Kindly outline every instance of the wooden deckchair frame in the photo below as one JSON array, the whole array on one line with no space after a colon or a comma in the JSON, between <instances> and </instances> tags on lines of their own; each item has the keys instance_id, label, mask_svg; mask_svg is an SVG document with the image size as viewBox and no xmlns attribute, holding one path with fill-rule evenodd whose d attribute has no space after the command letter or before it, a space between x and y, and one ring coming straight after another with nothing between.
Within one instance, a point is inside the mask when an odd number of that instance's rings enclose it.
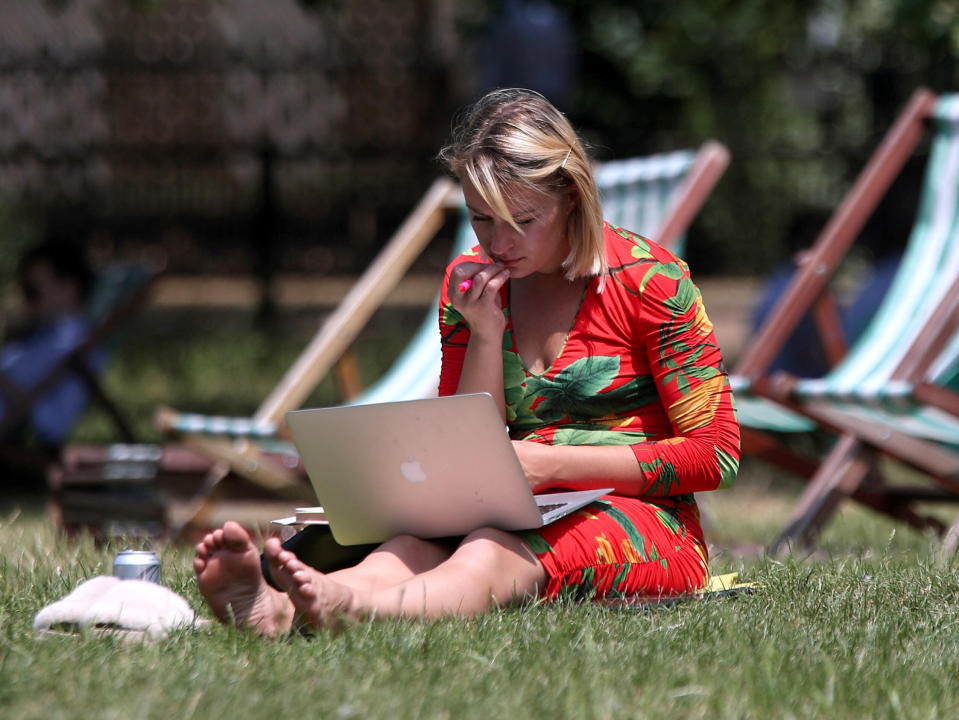
<instances>
[{"instance_id":1,"label":"wooden deckchair frame","mask_svg":"<svg viewBox=\"0 0 959 720\"><path fill-rule=\"evenodd\" d=\"M766 374L770 366L804 316L820 302L827 303L814 312L820 319L836 315L828 306L831 301L826 293L827 284L859 234L923 137L926 122L930 117L936 103L936 95L923 87L915 92L809 251L804 255L801 265L786 289L778 299L733 369L732 374L752 380ZM832 320L825 345L835 358L836 337L841 335Z\"/></svg>"},{"instance_id":2,"label":"wooden deckchair frame","mask_svg":"<svg viewBox=\"0 0 959 720\"><path fill-rule=\"evenodd\" d=\"M752 385L764 376L804 316L811 311L828 360L834 366L844 356L847 348L838 318L835 302L829 292L828 283L872 214L923 138L926 125L934 109L937 98L929 89L919 88L912 96L810 249L805 253L795 274L747 345L730 374L744 378ZM793 450L771 433L743 426L741 430L743 453L761 458L802 478L810 479L820 465L818 461Z\"/></svg>"},{"instance_id":3,"label":"wooden deckchair frame","mask_svg":"<svg viewBox=\"0 0 959 720\"><path fill-rule=\"evenodd\" d=\"M393 290L411 265L442 226L449 211L460 209L462 193L458 185L446 177L435 181L405 221L336 309L323 323L312 340L252 417L254 422L280 427L287 411L297 408L349 347L372 315ZM721 143L710 141L701 146L667 213L656 240L669 248L685 233L729 164L729 152ZM236 473L280 494L296 494L302 480L286 469L264 461L264 455L253 441L185 434L182 441L215 461L229 465ZM161 431L169 432L175 427L177 411L161 407L154 422Z\"/></svg>"},{"instance_id":4,"label":"wooden deckchair frame","mask_svg":"<svg viewBox=\"0 0 959 720\"><path fill-rule=\"evenodd\" d=\"M921 515L910 505L914 501L959 501L959 454L934 442L901 433L885 425L850 416L828 401L801 399L794 396L796 378L780 373L770 378L761 378L754 383L754 390L758 395L772 399L813 420L821 427L839 436L837 442L815 471L795 507L788 525L771 546L776 553L793 544L810 544L844 499L851 498L920 529L932 529L941 534L946 530L945 524L932 515ZM913 399L950 411L959 408L959 395L923 381L936 357L959 327L959 280L957 276L939 303L936 309L892 374L892 379L914 386ZM877 471L878 454L885 454L929 476L937 487L933 489L918 487L899 487L886 483Z\"/></svg>"},{"instance_id":5,"label":"wooden deckchair frame","mask_svg":"<svg viewBox=\"0 0 959 720\"><path fill-rule=\"evenodd\" d=\"M918 90L850 194L850 198L865 197L864 204L849 208L849 200L839 209L811 255L811 263L820 263L819 268L801 269L781 305L789 307L780 311L781 326L773 316L761 329L750 353L742 359L737 372L753 379L749 389L759 396L771 399L814 421L818 426L839 436L835 446L810 474L810 459L797 457L771 439L768 447L761 447L768 435L754 431L744 433L744 442L759 446L759 455L777 453L774 461L786 467L792 466L810 479L795 507L789 523L771 547L778 552L793 544L810 545L844 499L850 498L920 529L933 529L954 544L959 538L959 520L948 532L940 518L916 511L914 502L959 501L959 454L933 441L907 435L885 424L850 415L830 401L800 397L794 391L800 381L781 372L771 377L761 377L779 348L762 345L762 337L772 344L787 336L818 290L824 288L830 271L866 221L865 209L872 210L892 180L891 170L899 170L920 139L925 122L935 109L936 97L927 90ZM911 388L911 402L933 406L959 417L959 394L926 381L933 363L959 329L959 276L951 284L891 374L890 379ZM890 485L881 475L877 460L883 454L928 475L934 487ZM870 177L880 185L867 195L863 186Z\"/></svg>"}]
</instances>

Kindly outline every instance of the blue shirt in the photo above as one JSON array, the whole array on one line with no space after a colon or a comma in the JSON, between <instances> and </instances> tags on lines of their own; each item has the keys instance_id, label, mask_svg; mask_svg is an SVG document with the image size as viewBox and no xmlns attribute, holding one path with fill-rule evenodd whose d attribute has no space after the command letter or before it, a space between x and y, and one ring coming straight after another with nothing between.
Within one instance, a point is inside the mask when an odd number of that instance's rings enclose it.
<instances>
[{"instance_id":1,"label":"blue shirt","mask_svg":"<svg viewBox=\"0 0 959 720\"><path fill-rule=\"evenodd\" d=\"M87 339L90 330L88 322L81 312L61 317L37 329L27 337L6 344L0 350L0 373L24 392L28 392L46 377L53 368ZM28 424L39 439L48 444L59 446L63 443L88 404L88 390L82 380L73 373L66 373L61 380L36 400L29 413ZM94 351L89 359L94 370L98 372L103 366L104 355L102 351ZM0 418L7 412L4 401L0 395Z\"/></svg>"}]
</instances>

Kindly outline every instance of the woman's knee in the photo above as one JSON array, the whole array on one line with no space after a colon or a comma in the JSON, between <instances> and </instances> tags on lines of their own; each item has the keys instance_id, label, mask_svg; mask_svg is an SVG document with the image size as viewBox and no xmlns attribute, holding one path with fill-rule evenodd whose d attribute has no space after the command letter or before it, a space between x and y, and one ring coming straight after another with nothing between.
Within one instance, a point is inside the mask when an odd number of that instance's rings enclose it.
<instances>
[{"instance_id":1,"label":"woman's knee","mask_svg":"<svg viewBox=\"0 0 959 720\"><path fill-rule=\"evenodd\" d=\"M527 544L514 534L494 528L481 528L467 535L458 547L452 558L481 566L493 568L500 568L518 563L522 565L539 565L538 560Z\"/></svg>"},{"instance_id":2,"label":"woman's knee","mask_svg":"<svg viewBox=\"0 0 959 720\"><path fill-rule=\"evenodd\" d=\"M498 604L507 603L515 599L536 596L545 584L547 579L545 570L539 560L526 543L514 534L491 528L483 528L468 535L459 546L450 561L459 565L495 598Z\"/></svg>"},{"instance_id":3,"label":"woman's knee","mask_svg":"<svg viewBox=\"0 0 959 720\"><path fill-rule=\"evenodd\" d=\"M400 562L415 573L419 573L432 568L449 558L452 551L448 545L442 542L426 540L409 535L398 535L380 546L366 560L372 562Z\"/></svg>"}]
</instances>

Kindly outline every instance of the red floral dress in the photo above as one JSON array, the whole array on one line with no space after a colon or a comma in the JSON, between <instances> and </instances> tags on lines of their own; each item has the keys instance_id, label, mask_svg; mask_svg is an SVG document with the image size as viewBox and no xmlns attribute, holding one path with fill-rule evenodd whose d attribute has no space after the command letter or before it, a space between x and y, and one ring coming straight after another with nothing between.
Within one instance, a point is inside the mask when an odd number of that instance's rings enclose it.
<instances>
[{"instance_id":1,"label":"red floral dress","mask_svg":"<svg viewBox=\"0 0 959 720\"><path fill-rule=\"evenodd\" d=\"M507 321L503 342L504 385L508 425L512 439L551 444L596 445L628 444L634 452L643 489L637 498L609 494L578 512L537 530L520 533L542 562L550 580L541 595L550 599L560 594L588 598L680 594L702 587L709 579L707 552L693 493L725 487L733 483L739 464L739 430L728 380L710 322L684 262L648 239L607 224L605 238L610 274L601 293L598 278L591 279L561 353L543 374L531 374L517 352L509 310L509 287L503 289L503 306ZM478 247L450 263L439 308L443 356L439 393L455 394L470 333L462 316L454 309L447 294L450 270L460 262L477 260Z\"/></svg>"}]
</instances>

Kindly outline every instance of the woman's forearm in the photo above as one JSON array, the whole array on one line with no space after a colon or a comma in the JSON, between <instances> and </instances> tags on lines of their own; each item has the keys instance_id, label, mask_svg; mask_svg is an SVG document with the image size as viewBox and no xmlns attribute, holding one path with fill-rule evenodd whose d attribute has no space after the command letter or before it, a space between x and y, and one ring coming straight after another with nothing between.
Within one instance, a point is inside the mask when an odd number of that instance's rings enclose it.
<instances>
[{"instance_id":1,"label":"woman's forearm","mask_svg":"<svg viewBox=\"0 0 959 720\"><path fill-rule=\"evenodd\" d=\"M622 445L604 446L549 445L525 441L514 441L514 447L534 492L562 488L573 490L612 487L617 494L638 496L642 483L642 477L634 454L629 446Z\"/></svg>"},{"instance_id":2,"label":"woman's forearm","mask_svg":"<svg viewBox=\"0 0 959 720\"><path fill-rule=\"evenodd\" d=\"M506 414L505 407L502 350L502 342L485 341L473 335L470 340L465 354L462 371L457 389L458 394L482 392L489 393L493 397L505 424Z\"/></svg>"}]
</instances>

